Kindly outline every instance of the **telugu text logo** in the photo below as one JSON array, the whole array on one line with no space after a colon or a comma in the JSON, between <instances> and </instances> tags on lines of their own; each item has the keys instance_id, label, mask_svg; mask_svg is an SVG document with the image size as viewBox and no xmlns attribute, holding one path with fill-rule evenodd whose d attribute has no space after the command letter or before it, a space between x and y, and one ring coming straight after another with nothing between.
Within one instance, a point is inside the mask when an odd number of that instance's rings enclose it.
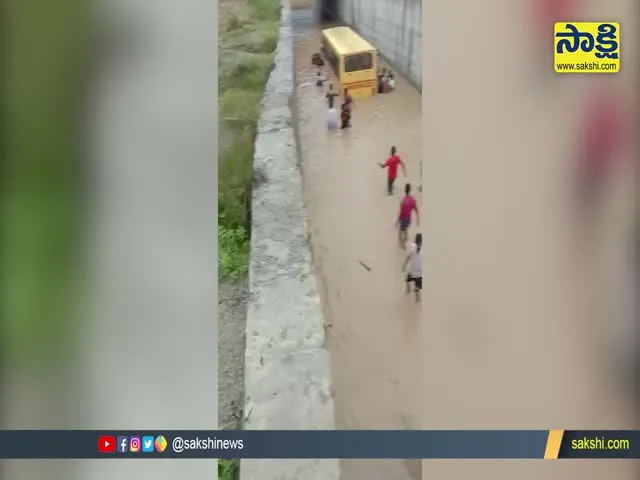
<instances>
[{"instance_id":1,"label":"telugu text logo","mask_svg":"<svg viewBox=\"0 0 640 480\"><path fill-rule=\"evenodd\" d=\"M554 55L555 71L559 73L617 73L620 68L620 27L618 23L587 22L579 23L561 22L555 24L554 33Z\"/></svg>"}]
</instances>

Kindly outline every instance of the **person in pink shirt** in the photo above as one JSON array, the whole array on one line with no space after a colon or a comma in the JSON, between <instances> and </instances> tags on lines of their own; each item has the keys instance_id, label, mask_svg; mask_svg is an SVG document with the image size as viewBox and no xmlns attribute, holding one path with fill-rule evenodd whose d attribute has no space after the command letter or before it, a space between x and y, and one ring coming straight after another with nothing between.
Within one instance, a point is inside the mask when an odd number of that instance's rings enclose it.
<instances>
[{"instance_id":1,"label":"person in pink shirt","mask_svg":"<svg viewBox=\"0 0 640 480\"><path fill-rule=\"evenodd\" d=\"M408 230L411 224L412 214L415 210L417 224L419 225L420 221L419 212L416 199L411 194L411 186L408 182L405 186L405 196L401 199L399 215L396 224L399 229L399 242L401 247L405 249L408 234Z\"/></svg>"}]
</instances>

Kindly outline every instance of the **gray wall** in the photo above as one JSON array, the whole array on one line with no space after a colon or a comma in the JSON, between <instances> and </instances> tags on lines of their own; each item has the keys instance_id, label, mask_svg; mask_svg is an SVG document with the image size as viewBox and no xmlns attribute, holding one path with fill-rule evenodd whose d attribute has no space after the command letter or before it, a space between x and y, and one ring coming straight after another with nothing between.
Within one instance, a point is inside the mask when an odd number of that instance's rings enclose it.
<instances>
[{"instance_id":1,"label":"gray wall","mask_svg":"<svg viewBox=\"0 0 640 480\"><path fill-rule=\"evenodd\" d=\"M353 27L377 48L384 57L390 61L394 69L401 73L407 78L421 91L422 81L421 49L422 37L422 0L341 0L339 4L339 15L342 20Z\"/></svg>"}]
</instances>

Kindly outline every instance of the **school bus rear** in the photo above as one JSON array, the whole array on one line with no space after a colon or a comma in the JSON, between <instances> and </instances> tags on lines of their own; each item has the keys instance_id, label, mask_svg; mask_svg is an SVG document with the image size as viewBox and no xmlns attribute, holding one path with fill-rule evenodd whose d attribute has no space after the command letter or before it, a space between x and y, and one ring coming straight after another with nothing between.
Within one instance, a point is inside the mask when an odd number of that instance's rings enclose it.
<instances>
[{"instance_id":1,"label":"school bus rear","mask_svg":"<svg viewBox=\"0 0 640 480\"><path fill-rule=\"evenodd\" d=\"M348 89L352 97L363 97L377 94L377 50L348 27L336 27L329 29L323 30L323 51L333 68L340 83L340 93L344 95L344 90Z\"/></svg>"}]
</instances>

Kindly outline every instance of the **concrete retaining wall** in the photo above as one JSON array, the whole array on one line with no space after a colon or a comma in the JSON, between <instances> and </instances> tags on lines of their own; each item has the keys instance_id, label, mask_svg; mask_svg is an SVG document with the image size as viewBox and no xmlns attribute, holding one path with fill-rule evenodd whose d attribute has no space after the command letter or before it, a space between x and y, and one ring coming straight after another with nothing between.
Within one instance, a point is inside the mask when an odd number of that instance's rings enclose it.
<instances>
[{"instance_id":1,"label":"concrete retaining wall","mask_svg":"<svg viewBox=\"0 0 640 480\"><path fill-rule=\"evenodd\" d=\"M377 47L382 55L391 62L394 69L400 72L416 86L421 92L422 80L421 50L422 36L422 0L340 0L339 5L339 15L342 20L353 27L364 37Z\"/></svg>"},{"instance_id":2,"label":"concrete retaining wall","mask_svg":"<svg viewBox=\"0 0 640 480\"><path fill-rule=\"evenodd\" d=\"M245 411L244 428L248 430L287 429L334 429L333 401L330 394L330 374L328 353L324 348L323 318L311 264L300 172L297 166L297 149L289 100L294 93L293 40L289 1L284 0L281 27L274 68L270 76L262 102L262 111L255 145L254 168L257 184L254 188L252 203L252 231L249 285L251 295L247 312L245 375ZM337 480L339 475L338 460L242 460L241 465L241 480Z\"/></svg>"}]
</instances>

